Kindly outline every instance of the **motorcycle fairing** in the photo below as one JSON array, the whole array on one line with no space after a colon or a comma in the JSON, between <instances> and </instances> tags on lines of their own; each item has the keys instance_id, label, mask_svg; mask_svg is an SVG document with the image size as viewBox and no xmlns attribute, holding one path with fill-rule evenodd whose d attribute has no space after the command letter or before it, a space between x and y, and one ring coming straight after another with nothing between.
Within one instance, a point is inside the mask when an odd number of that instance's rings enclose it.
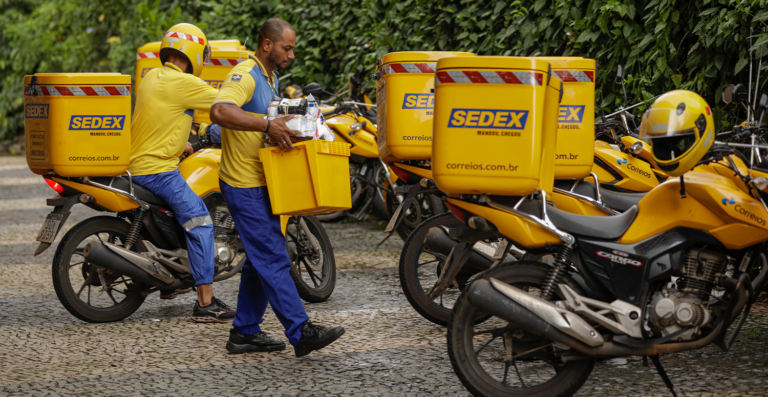
<instances>
[{"instance_id":1,"label":"motorcycle fairing","mask_svg":"<svg viewBox=\"0 0 768 397\"><path fill-rule=\"evenodd\" d=\"M722 244L707 232L690 228L678 227L634 244L622 244L615 242L577 237L578 249L582 268L578 270L589 272L607 289L613 293L614 297L641 307L645 303L651 283L664 279L681 270L684 252L692 246L705 244L714 247L722 248ZM584 279L589 281L590 277Z\"/></svg>"}]
</instances>

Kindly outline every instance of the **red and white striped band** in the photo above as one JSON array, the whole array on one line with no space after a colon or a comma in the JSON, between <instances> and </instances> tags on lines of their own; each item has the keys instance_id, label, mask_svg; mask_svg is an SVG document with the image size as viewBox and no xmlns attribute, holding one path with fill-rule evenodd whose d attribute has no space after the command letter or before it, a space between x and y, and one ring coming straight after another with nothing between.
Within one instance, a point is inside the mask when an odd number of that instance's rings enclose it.
<instances>
[{"instance_id":1,"label":"red and white striped band","mask_svg":"<svg viewBox=\"0 0 768 397\"><path fill-rule=\"evenodd\" d=\"M563 82L594 82L594 71L577 71L573 70L571 71L553 71Z\"/></svg>"},{"instance_id":2,"label":"red and white striped band","mask_svg":"<svg viewBox=\"0 0 768 397\"><path fill-rule=\"evenodd\" d=\"M159 52L140 52L138 53L137 54L137 61L138 59L147 58L159 58Z\"/></svg>"},{"instance_id":3,"label":"red and white striped band","mask_svg":"<svg viewBox=\"0 0 768 397\"><path fill-rule=\"evenodd\" d=\"M35 94L39 96L110 96L131 95L131 86L86 86L82 87L46 86L33 86L32 88L36 91ZM27 96L32 95L32 93L29 86L24 86L24 95Z\"/></svg>"},{"instance_id":4,"label":"red and white striped band","mask_svg":"<svg viewBox=\"0 0 768 397\"><path fill-rule=\"evenodd\" d=\"M452 83L475 83L498 84L542 85L543 79L543 74L532 72L489 71L454 71L441 71L436 73L435 84Z\"/></svg>"},{"instance_id":5,"label":"red and white striped band","mask_svg":"<svg viewBox=\"0 0 768 397\"><path fill-rule=\"evenodd\" d=\"M218 59L211 59L211 63L205 63L205 65L224 66L234 66L246 60L247 60L247 58L243 59L229 59L222 58Z\"/></svg>"},{"instance_id":6,"label":"red and white striped band","mask_svg":"<svg viewBox=\"0 0 768 397\"><path fill-rule=\"evenodd\" d=\"M401 63L397 64L387 64L382 67L383 75L395 73L435 73L436 63Z\"/></svg>"},{"instance_id":7,"label":"red and white striped band","mask_svg":"<svg viewBox=\"0 0 768 397\"><path fill-rule=\"evenodd\" d=\"M168 31L165 35L165 37L173 37L182 39L194 42L203 45L205 45L205 40L196 36L189 34L178 32Z\"/></svg>"}]
</instances>

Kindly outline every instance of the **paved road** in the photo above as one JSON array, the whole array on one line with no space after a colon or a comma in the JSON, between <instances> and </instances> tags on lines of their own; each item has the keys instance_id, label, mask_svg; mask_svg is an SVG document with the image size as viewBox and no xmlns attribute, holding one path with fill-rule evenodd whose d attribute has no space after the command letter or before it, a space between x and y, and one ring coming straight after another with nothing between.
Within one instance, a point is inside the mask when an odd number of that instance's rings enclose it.
<instances>
[{"instance_id":1,"label":"paved road","mask_svg":"<svg viewBox=\"0 0 768 397\"><path fill-rule=\"evenodd\" d=\"M200 325L187 320L195 297L186 294L172 301L162 301L153 294L135 314L120 323L88 324L75 319L59 304L51 284L51 262L56 245L38 257L33 257L35 235L49 210L43 200L54 192L27 170L23 158L0 156L0 364L0 396L85 395L103 396L176 395L224 396L239 395L314 396L337 395L408 395L463 396L468 395L453 373L445 348L445 330L421 319L408 305L400 290L396 267L401 243L397 238L390 239L381 249L375 249L383 227L374 222L327 224L340 270L336 289L329 302L305 305L313 321L322 324L343 324L348 333L333 346L297 360L291 351L265 354L228 355L224 348L229 328L225 325ZM691 353L666 356L662 359L681 396L768 395L768 308L763 303L749 320L733 351L722 353L712 347ZM669 395L653 367L643 367L637 357L600 362L578 396ZM236 303L238 278L215 284L216 295L228 302ZM66 228L97 213L81 206L75 208ZM264 328L274 336L281 336L281 327L272 313L267 315Z\"/></svg>"}]
</instances>

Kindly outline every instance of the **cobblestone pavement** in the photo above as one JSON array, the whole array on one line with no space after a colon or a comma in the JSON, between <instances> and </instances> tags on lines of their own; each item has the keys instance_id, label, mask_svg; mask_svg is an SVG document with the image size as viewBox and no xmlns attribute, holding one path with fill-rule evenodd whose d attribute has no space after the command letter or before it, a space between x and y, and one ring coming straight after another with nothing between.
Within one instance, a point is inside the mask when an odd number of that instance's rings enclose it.
<instances>
[{"instance_id":1,"label":"cobblestone pavement","mask_svg":"<svg viewBox=\"0 0 768 397\"><path fill-rule=\"evenodd\" d=\"M43 198L52 196L52 190L26 169L23 157L0 157L0 322L0 395L83 395L116 396L147 395L276 395L280 396L341 395L411 395L462 396L469 395L452 372L445 345L445 330L424 320L410 308L400 289L396 267L402 243L395 237L376 250L384 226L374 222L326 224L334 247L339 271L336 289L329 302L305 305L312 319L321 324L342 324L348 331L336 344L301 359L295 358L291 349L278 353L229 355L224 348L229 325L201 325L187 320L195 298L190 294L165 302L152 294L135 314L120 323L88 324L75 319L60 304L51 285L51 264L56 244L36 258L31 255L37 245L32 243L47 212ZM680 396L713 396L768 395L768 304L759 304L733 350L725 354L712 347L694 352L661 357ZM669 395L653 367L643 367L639 357L599 362L578 396L644 396ZM238 278L215 284L216 295L227 302L236 303ZM97 213L82 206L75 208L60 237L73 225ZM264 328L273 336L282 336L280 324L271 312L266 316Z\"/></svg>"}]
</instances>

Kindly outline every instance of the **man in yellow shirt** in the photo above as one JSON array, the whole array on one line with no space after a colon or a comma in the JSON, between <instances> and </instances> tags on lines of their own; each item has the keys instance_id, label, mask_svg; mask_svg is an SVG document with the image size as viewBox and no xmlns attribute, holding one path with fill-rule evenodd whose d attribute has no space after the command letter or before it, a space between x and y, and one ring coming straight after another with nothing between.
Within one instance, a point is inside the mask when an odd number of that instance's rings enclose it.
<instances>
[{"instance_id":1,"label":"man in yellow shirt","mask_svg":"<svg viewBox=\"0 0 768 397\"><path fill-rule=\"evenodd\" d=\"M170 28L163 38L160 51L160 57L163 67L151 70L145 77L137 92L136 104L132 122L131 157L128 169L136 183L150 190L166 202L185 231L189 264L198 292L198 300L193 309L192 319L199 322L231 322L235 312L213 295L212 286L214 271L214 240L212 220L202 199L193 192L181 175L178 169L179 157L184 151L191 151L188 141L194 110L209 110L218 92L199 78L204 64L210 56L210 47L204 33L192 24L179 24ZM174 291L161 291L161 297L175 297Z\"/></svg>"},{"instance_id":2,"label":"man in yellow shirt","mask_svg":"<svg viewBox=\"0 0 768 397\"><path fill-rule=\"evenodd\" d=\"M296 44L296 33L288 23L278 18L271 18L260 29L256 54L232 69L225 80L211 110L211 119L222 127L222 157L219 172L221 189L241 238L248 259L242 270L237 312L226 348L231 353L284 350L285 345L281 340L268 337L260 328L268 302L282 324L298 358L326 346L338 339L344 332L343 327L323 327L310 322L289 272L291 265L278 217L272 213L266 182L258 152L264 145L262 138L264 132L285 151L293 148L290 137L297 134L284 124L291 116L270 120L264 119L271 99L278 91L278 80L275 70L286 67L294 57L293 50Z\"/></svg>"}]
</instances>

